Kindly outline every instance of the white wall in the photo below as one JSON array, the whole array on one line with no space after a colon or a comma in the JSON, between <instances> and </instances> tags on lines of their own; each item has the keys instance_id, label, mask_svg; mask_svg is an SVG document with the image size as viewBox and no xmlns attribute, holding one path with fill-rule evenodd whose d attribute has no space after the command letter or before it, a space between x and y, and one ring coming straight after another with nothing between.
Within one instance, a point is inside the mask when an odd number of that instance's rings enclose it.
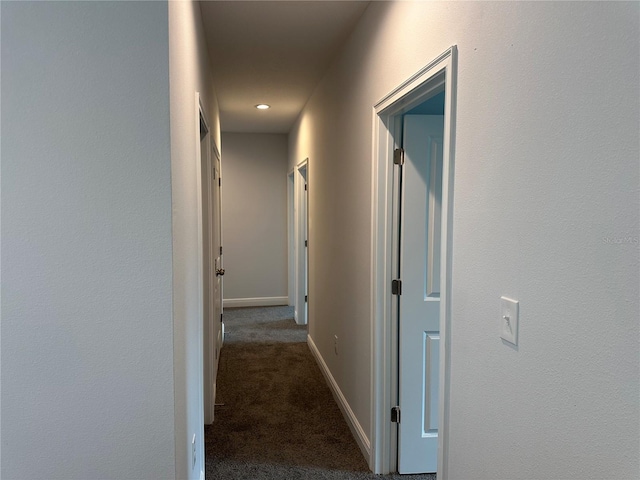
<instances>
[{"instance_id":1,"label":"white wall","mask_svg":"<svg viewBox=\"0 0 640 480\"><path fill-rule=\"evenodd\" d=\"M202 440L204 420L201 405L203 393L201 389L202 367L202 327L200 315L198 248L198 239L196 154L199 147L199 132L196 121L195 91L200 93L214 141L220 146L218 107L211 77L211 68L207 53L202 24L199 5L188 1L171 1L169 5L169 37L171 132L171 166L173 226L173 308L174 320L173 341L175 384L176 477L181 479L188 478L198 478L204 467ZM198 447L196 466L191 467L191 439L196 434Z\"/></svg>"},{"instance_id":2,"label":"white wall","mask_svg":"<svg viewBox=\"0 0 640 480\"><path fill-rule=\"evenodd\" d=\"M171 198L167 5L162 2L1 2L2 111L2 250L1 362L2 366L2 478L94 479L101 478L174 478L174 443Z\"/></svg>"},{"instance_id":3,"label":"white wall","mask_svg":"<svg viewBox=\"0 0 640 480\"><path fill-rule=\"evenodd\" d=\"M310 246L310 334L365 432L370 436L370 281L372 105L453 44L458 44L459 62L455 168L451 414L449 478L636 478L639 470L639 272L638 247L639 15L637 3L494 3L372 2L345 48L311 98L290 135L290 164L310 156ZM521 300L520 345L515 351L499 339L499 299L502 294ZM334 354L333 337L336 333L348 348Z\"/></svg>"},{"instance_id":4,"label":"white wall","mask_svg":"<svg viewBox=\"0 0 640 480\"><path fill-rule=\"evenodd\" d=\"M226 306L237 306L244 303L267 304L271 301L286 304L288 300L287 245L287 178L288 144L287 135L279 134L224 133L222 137L224 153L224 165L222 177L222 195L225 276L224 281L224 297ZM247 303L246 299L256 299Z\"/></svg>"}]
</instances>

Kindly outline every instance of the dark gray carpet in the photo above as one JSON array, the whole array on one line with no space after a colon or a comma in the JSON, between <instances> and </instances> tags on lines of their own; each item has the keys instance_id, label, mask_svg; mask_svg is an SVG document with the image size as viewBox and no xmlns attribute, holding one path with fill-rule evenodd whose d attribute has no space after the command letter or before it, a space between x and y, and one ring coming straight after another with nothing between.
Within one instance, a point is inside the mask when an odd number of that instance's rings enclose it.
<instances>
[{"instance_id":1,"label":"dark gray carpet","mask_svg":"<svg viewBox=\"0 0 640 480\"><path fill-rule=\"evenodd\" d=\"M273 479L285 480L304 479L388 479L435 480L435 475L378 476L371 473L306 343L306 327L296 325L293 319L293 310L289 307L267 307L259 308L225 309L225 343L221 353L216 402L224 405L216 407L214 424L205 428L206 478L223 480L250 479L254 480Z\"/></svg>"}]
</instances>

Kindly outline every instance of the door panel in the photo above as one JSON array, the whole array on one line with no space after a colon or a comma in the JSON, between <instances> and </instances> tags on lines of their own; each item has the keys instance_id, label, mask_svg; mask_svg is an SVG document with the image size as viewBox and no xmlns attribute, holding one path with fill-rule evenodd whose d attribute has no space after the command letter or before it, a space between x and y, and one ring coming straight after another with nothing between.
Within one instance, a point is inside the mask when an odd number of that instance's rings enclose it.
<instances>
[{"instance_id":1,"label":"door panel","mask_svg":"<svg viewBox=\"0 0 640 480\"><path fill-rule=\"evenodd\" d=\"M203 377L204 411L205 423L212 424L214 415L213 406L215 391L215 370L214 366L215 344L212 340L215 334L213 317L214 311L213 285L215 276L214 270L215 266L214 255L212 248L212 177L211 162L209 150L210 140L208 131L201 119L200 172L201 194L202 254L202 275L203 293L202 304L203 318L203 353L204 373Z\"/></svg>"},{"instance_id":2,"label":"door panel","mask_svg":"<svg viewBox=\"0 0 640 480\"><path fill-rule=\"evenodd\" d=\"M222 268L221 240L220 165L220 159L216 149L212 147L208 131L201 127L201 190L202 194L201 203L202 222L203 294L203 315L204 409L205 424L211 424L214 420L214 412L218 366L223 338L222 329L222 276L218 274Z\"/></svg>"},{"instance_id":3,"label":"door panel","mask_svg":"<svg viewBox=\"0 0 640 480\"><path fill-rule=\"evenodd\" d=\"M432 332L424 332L424 372L423 411L423 431L428 433L437 434L438 424L438 408L439 364L439 334Z\"/></svg>"},{"instance_id":4,"label":"door panel","mask_svg":"<svg viewBox=\"0 0 640 480\"><path fill-rule=\"evenodd\" d=\"M308 218L308 164L304 163L297 168L295 175L294 185L295 199L294 205L295 225L295 237L294 241L295 255L295 322L301 325L307 324L308 320Z\"/></svg>"},{"instance_id":5,"label":"door panel","mask_svg":"<svg viewBox=\"0 0 640 480\"><path fill-rule=\"evenodd\" d=\"M224 274L222 240L221 187L221 160L216 150L214 152L214 171L213 194L214 205L212 209L213 213L213 237L212 242L215 259L215 269L213 295L214 301L213 310L214 308L213 318L216 332L215 337L216 351L215 362L216 372L224 338L223 329L223 284Z\"/></svg>"},{"instance_id":6,"label":"door panel","mask_svg":"<svg viewBox=\"0 0 640 480\"><path fill-rule=\"evenodd\" d=\"M406 115L404 119L403 142L405 161L401 170L402 180L400 223L400 277L402 281L402 293L399 298L399 400L401 419L398 429L398 472L403 473L417 473L436 472L438 440L438 372L440 289L440 219L442 188L442 149L444 117L436 115Z\"/></svg>"},{"instance_id":7,"label":"door panel","mask_svg":"<svg viewBox=\"0 0 640 480\"><path fill-rule=\"evenodd\" d=\"M306 173L306 169L305 167L304 182L305 180L304 189L303 221L304 241L304 273L303 271L304 279L304 323L308 323L308 295L309 291L308 284L309 260L308 237L308 186Z\"/></svg>"},{"instance_id":8,"label":"door panel","mask_svg":"<svg viewBox=\"0 0 640 480\"><path fill-rule=\"evenodd\" d=\"M427 244L427 257L426 270L427 274L426 283L426 296L439 298L440 294L440 270L441 222L442 178L443 141L442 133L437 135L427 137L429 159L437 159L429 162L430 175L428 189Z\"/></svg>"}]
</instances>

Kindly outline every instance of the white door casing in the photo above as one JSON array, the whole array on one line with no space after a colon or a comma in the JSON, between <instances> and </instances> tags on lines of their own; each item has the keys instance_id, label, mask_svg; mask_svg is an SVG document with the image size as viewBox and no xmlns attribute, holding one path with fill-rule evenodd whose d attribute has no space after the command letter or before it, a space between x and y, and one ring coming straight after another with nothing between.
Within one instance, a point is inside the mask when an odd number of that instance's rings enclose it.
<instances>
[{"instance_id":1,"label":"white door casing","mask_svg":"<svg viewBox=\"0 0 640 480\"><path fill-rule=\"evenodd\" d=\"M205 243L204 239L207 228L203 215L203 188L203 180L202 161L208 154L208 147L210 139L209 128L201 101L199 92L195 92L194 122L195 140L196 202L197 244L196 250L198 275L198 309L197 336L198 362L196 366L198 370L198 418L202 421L198 432L194 432L195 450L191 450L190 463L194 469L198 462L194 462L194 458L204 459L204 425L207 420L205 413L205 406L212 395L211 389L204 389L211 372L208 357L205 353L208 348L208 342L210 331L205 332L205 327L208 315L204 315L207 308L205 284L206 272L209 262L205 263Z\"/></svg>"},{"instance_id":2,"label":"white door casing","mask_svg":"<svg viewBox=\"0 0 640 480\"><path fill-rule=\"evenodd\" d=\"M295 171L290 171L287 177L287 230L288 252L288 304L295 307L296 301L295 296L296 262L295 233L295 192L294 187L295 175Z\"/></svg>"},{"instance_id":3,"label":"white door casing","mask_svg":"<svg viewBox=\"0 0 640 480\"><path fill-rule=\"evenodd\" d=\"M214 396L215 374L213 367L214 363L213 358L215 354L215 344L212 340L214 335L212 318L214 298L212 294L213 280L213 271L214 267L212 245L212 183L211 179L212 175L209 151L210 134L203 113L200 113L200 161L199 190L201 235L202 275L202 299L203 357L204 369L203 376L204 410L205 424L213 423L213 410L211 400Z\"/></svg>"},{"instance_id":4,"label":"white door casing","mask_svg":"<svg viewBox=\"0 0 640 480\"><path fill-rule=\"evenodd\" d=\"M294 206L294 224L295 233L294 237L295 265L295 310L294 314L296 323L303 325L308 323L308 250L308 160L306 159L298 165L294 174L294 193L295 197Z\"/></svg>"},{"instance_id":5,"label":"white door casing","mask_svg":"<svg viewBox=\"0 0 640 480\"><path fill-rule=\"evenodd\" d=\"M222 288L221 277L216 272L222 268L221 241L222 236L220 180L221 163L219 151L212 138L198 93L195 95L198 115L199 139L197 166L198 212L200 284L200 302L202 325L202 401L204 424L211 424L214 419L214 412L217 372L220 352L223 337L221 320L222 310Z\"/></svg>"},{"instance_id":6,"label":"white door casing","mask_svg":"<svg viewBox=\"0 0 640 480\"><path fill-rule=\"evenodd\" d=\"M399 298L399 402L401 418L398 428L398 472L403 473L428 473L437 471L438 423L440 275L440 221L442 186L442 149L444 116L439 115L405 115L404 120L403 137L404 165L395 169L402 177L400 224L400 278L402 282L402 292Z\"/></svg>"},{"instance_id":7,"label":"white door casing","mask_svg":"<svg viewBox=\"0 0 640 480\"><path fill-rule=\"evenodd\" d=\"M304 179L303 202L302 212L303 216L302 226L303 232L303 241L304 251L303 255L304 261L303 273L304 285L304 323L307 324L309 320L308 317L309 272L309 249L308 245L309 229L309 209L308 172L306 164L302 172L301 172Z\"/></svg>"},{"instance_id":8,"label":"white door casing","mask_svg":"<svg viewBox=\"0 0 640 480\"><path fill-rule=\"evenodd\" d=\"M398 340L397 321L398 297L391 295L391 280L397 277L397 238L393 212L394 178L393 152L401 143L402 129L399 121L404 113L434 95L435 91L444 87L445 95L443 147L441 226L440 313L438 416L438 446L437 475L440 480L447 480L450 379L450 332L451 318L452 224L457 66L457 49L454 45L382 98L373 108L372 122L373 130L372 206L371 289L372 334L371 339L371 401L372 423L370 467L377 475L397 471L397 426L391 422L391 408L397 404L398 379L396 374L398 365L397 346Z\"/></svg>"}]
</instances>

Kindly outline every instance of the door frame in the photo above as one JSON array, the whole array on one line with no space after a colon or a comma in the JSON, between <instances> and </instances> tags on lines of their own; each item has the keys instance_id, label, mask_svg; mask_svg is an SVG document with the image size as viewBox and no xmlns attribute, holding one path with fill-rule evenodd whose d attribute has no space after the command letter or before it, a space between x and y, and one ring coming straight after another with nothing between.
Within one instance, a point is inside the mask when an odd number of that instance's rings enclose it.
<instances>
[{"instance_id":1,"label":"door frame","mask_svg":"<svg viewBox=\"0 0 640 480\"><path fill-rule=\"evenodd\" d=\"M295 215L295 171L293 168L287 175L287 221L288 231L287 235L288 249L288 301L290 306L295 306L296 263L295 258Z\"/></svg>"},{"instance_id":2,"label":"door frame","mask_svg":"<svg viewBox=\"0 0 640 480\"><path fill-rule=\"evenodd\" d=\"M293 188L294 200L294 251L295 273L294 290L295 320L297 324L304 325L308 324L308 296L305 303L305 295L308 295L308 248L304 243L306 238L308 241L308 232L309 220L308 215L309 207L308 202L309 166L309 159L307 158L297 164L293 172L294 180ZM307 184L307 191L303 188Z\"/></svg>"},{"instance_id":3,"label":"door frame","mask_svg":"<svg viewBox=\"0 0 640 480\"><path fill-rule=\"evenodd\" d=\"M210 166L210 157L211 133L209 125L199 92L196 92L196 110L198 143L196 151L196 173L197 179L196 183L197 197L198 257L198 288L200 328L200 356L202 360L201 394L202 399L201 406L204 423L208 424L213 422L213 414L210 410L211 403L210 398L212 396L209 388L205 388L205 381L209 386L213 373L213 366L210 360L210 355L205 355L205 342L208 347L212 347L210 338L211 332L211 296L205 294L204 275L209 273L209 285L211 285L211 271L205 273L204 256L204 239L205 227L210 231L207 236L211 241L210 234L211 227L209 218L206 226L203 221L204 208L203 203L203 184L205 180L202 165L203 159ZM204 319L204 310L205 298L209 304L209 318ZM202 158L202 141L205 142L206 159ZM201 129L203 125L206 130L205 139L201 138ZM208 329L209 335L205 335L204 322L209 322ZM210 187L207 210L210 218ZM211 248L209 244L209 258L211 255Z\"/></svg>"},{"instance_id":4,"label":"door frame","mask_svg":"<svg viewBox=\"0 0 640 480\"><path fill-rule=\"evenodd\" d=\"M211 303L211 330L210 343L215 346L215 354L211 356L211 371L210 379L213 383L213 395L210 406L212 414L210 418L213 422L213 413L215 409L215 400L217 393L217 374L221 349L224 341L223 304L224 274L224 257L222 252L223 238L222 203L222 164L220 151L214 137L210 135L210 147L209 151L211 172L213 173L212 182L211 198L217 212L212 211L211 216L212 226L211 230L213 234L215 224L217 223L217 239L211 238L211 246L213 266L212 271L212 293L215 292L214 282L219 282L218 298L219 306L219 315L214 315L216 311L215 305L216 299L214 298ZM217 269L222 269L222 275L218 274ZM219 250L215 250L214 246L219 246ZM216 264L216 259L220 260Z\"/></svg>"},{"instance_id":5,"label":"door frame","mask_svg":"<svg viewBox=\"0 0 640 480\"><path fill-rule=\"evenodd\" d=\"M208 367L204 358L204 342L207 341L204 334L204 286L203 225L202 216L203 212L202 201L202 168L200 126L202 120L207 128L207 135L210 141L211 133L199 92L195 92L195 139L196 143L195 156L196 170L197 244L198 310L198 363L199 367L198 384L199 397L198 408L198 417L202 423L195 440L196 455L201 461L202 470L204 470L204 417L205 394L204 385L205 371ZM193 461L191 457L189 464Z\"/></svg>"},{"instance_id":6,"label":"door frame","mask_svg":"<svg viewBox=\"0 0 640 480\"><path fill-rule=\"evenodd\" d=\"M219 319L214 314L215 301L213 297L213 283L216 279L215 268L215 259L218 253L213 251L213 241L212 237L214 216L212 209L214 190L212 174L216 167L215 163L220 160L220 152L213 136L199 92L195 92L195 99L197 148L195 158L196 166L197 222L198 236L197 259L198 269L198 293L199 337L200 381L200 414L204 424L211 424L214 419L214 411L216 391L216 365L217 355L212 353L216 351L218 343L216 323ZM208 191L208 204L207 209L209 216L206 226L203 221L203 209L202 186L204 181L209 182ZM209 230L207 237L209 241L209 271L205 273L204 256L204 239L205 227ZM202 153L203 149L206 155L206 162L209 175L204 179L206 173L202 169ZM210 291L205 296L204 287L204 274L208 273ZM204 319L204 304L206 298L209 304L209 318ZM201 123L207 131L205 139L200 139L200 127ZM197 454L199 458L204 458L204 443L201 444ZM208 322L207 336L205 334L204 321ZM221 163L217 174L221 175ZM203 140L206 144L202 149ZM205 389L205 382L209 387ZM222 221L220 217L220 229Z\"/></svg>"},{"instance_id":7,"label":"door frame","mask_svg":"<svg viewBox=\"0 0 640 480\"><path fill-rule=\"evenodd\" d=\"M397 322L397 298L391 295L391 280L395 278L394 260L397 256L393 214L394 192L393 152L401 142L400 115L427 99L442 81L438 78L443 77L445 88L443 151L441 266L440 345L439 422L438 457L437 477L442 480L448 478L447 470L449 435L451 292L452 280L452 237L455 125L457 76L457 46L452 46L384 97L373 108L372 185L371 304L372 326L371 333L371 418L372 430L370 468L376 473L384 474L397 470L397 429L391 422L391 408L397 404L398 339Z\"/></svg>"}]
</instances>

